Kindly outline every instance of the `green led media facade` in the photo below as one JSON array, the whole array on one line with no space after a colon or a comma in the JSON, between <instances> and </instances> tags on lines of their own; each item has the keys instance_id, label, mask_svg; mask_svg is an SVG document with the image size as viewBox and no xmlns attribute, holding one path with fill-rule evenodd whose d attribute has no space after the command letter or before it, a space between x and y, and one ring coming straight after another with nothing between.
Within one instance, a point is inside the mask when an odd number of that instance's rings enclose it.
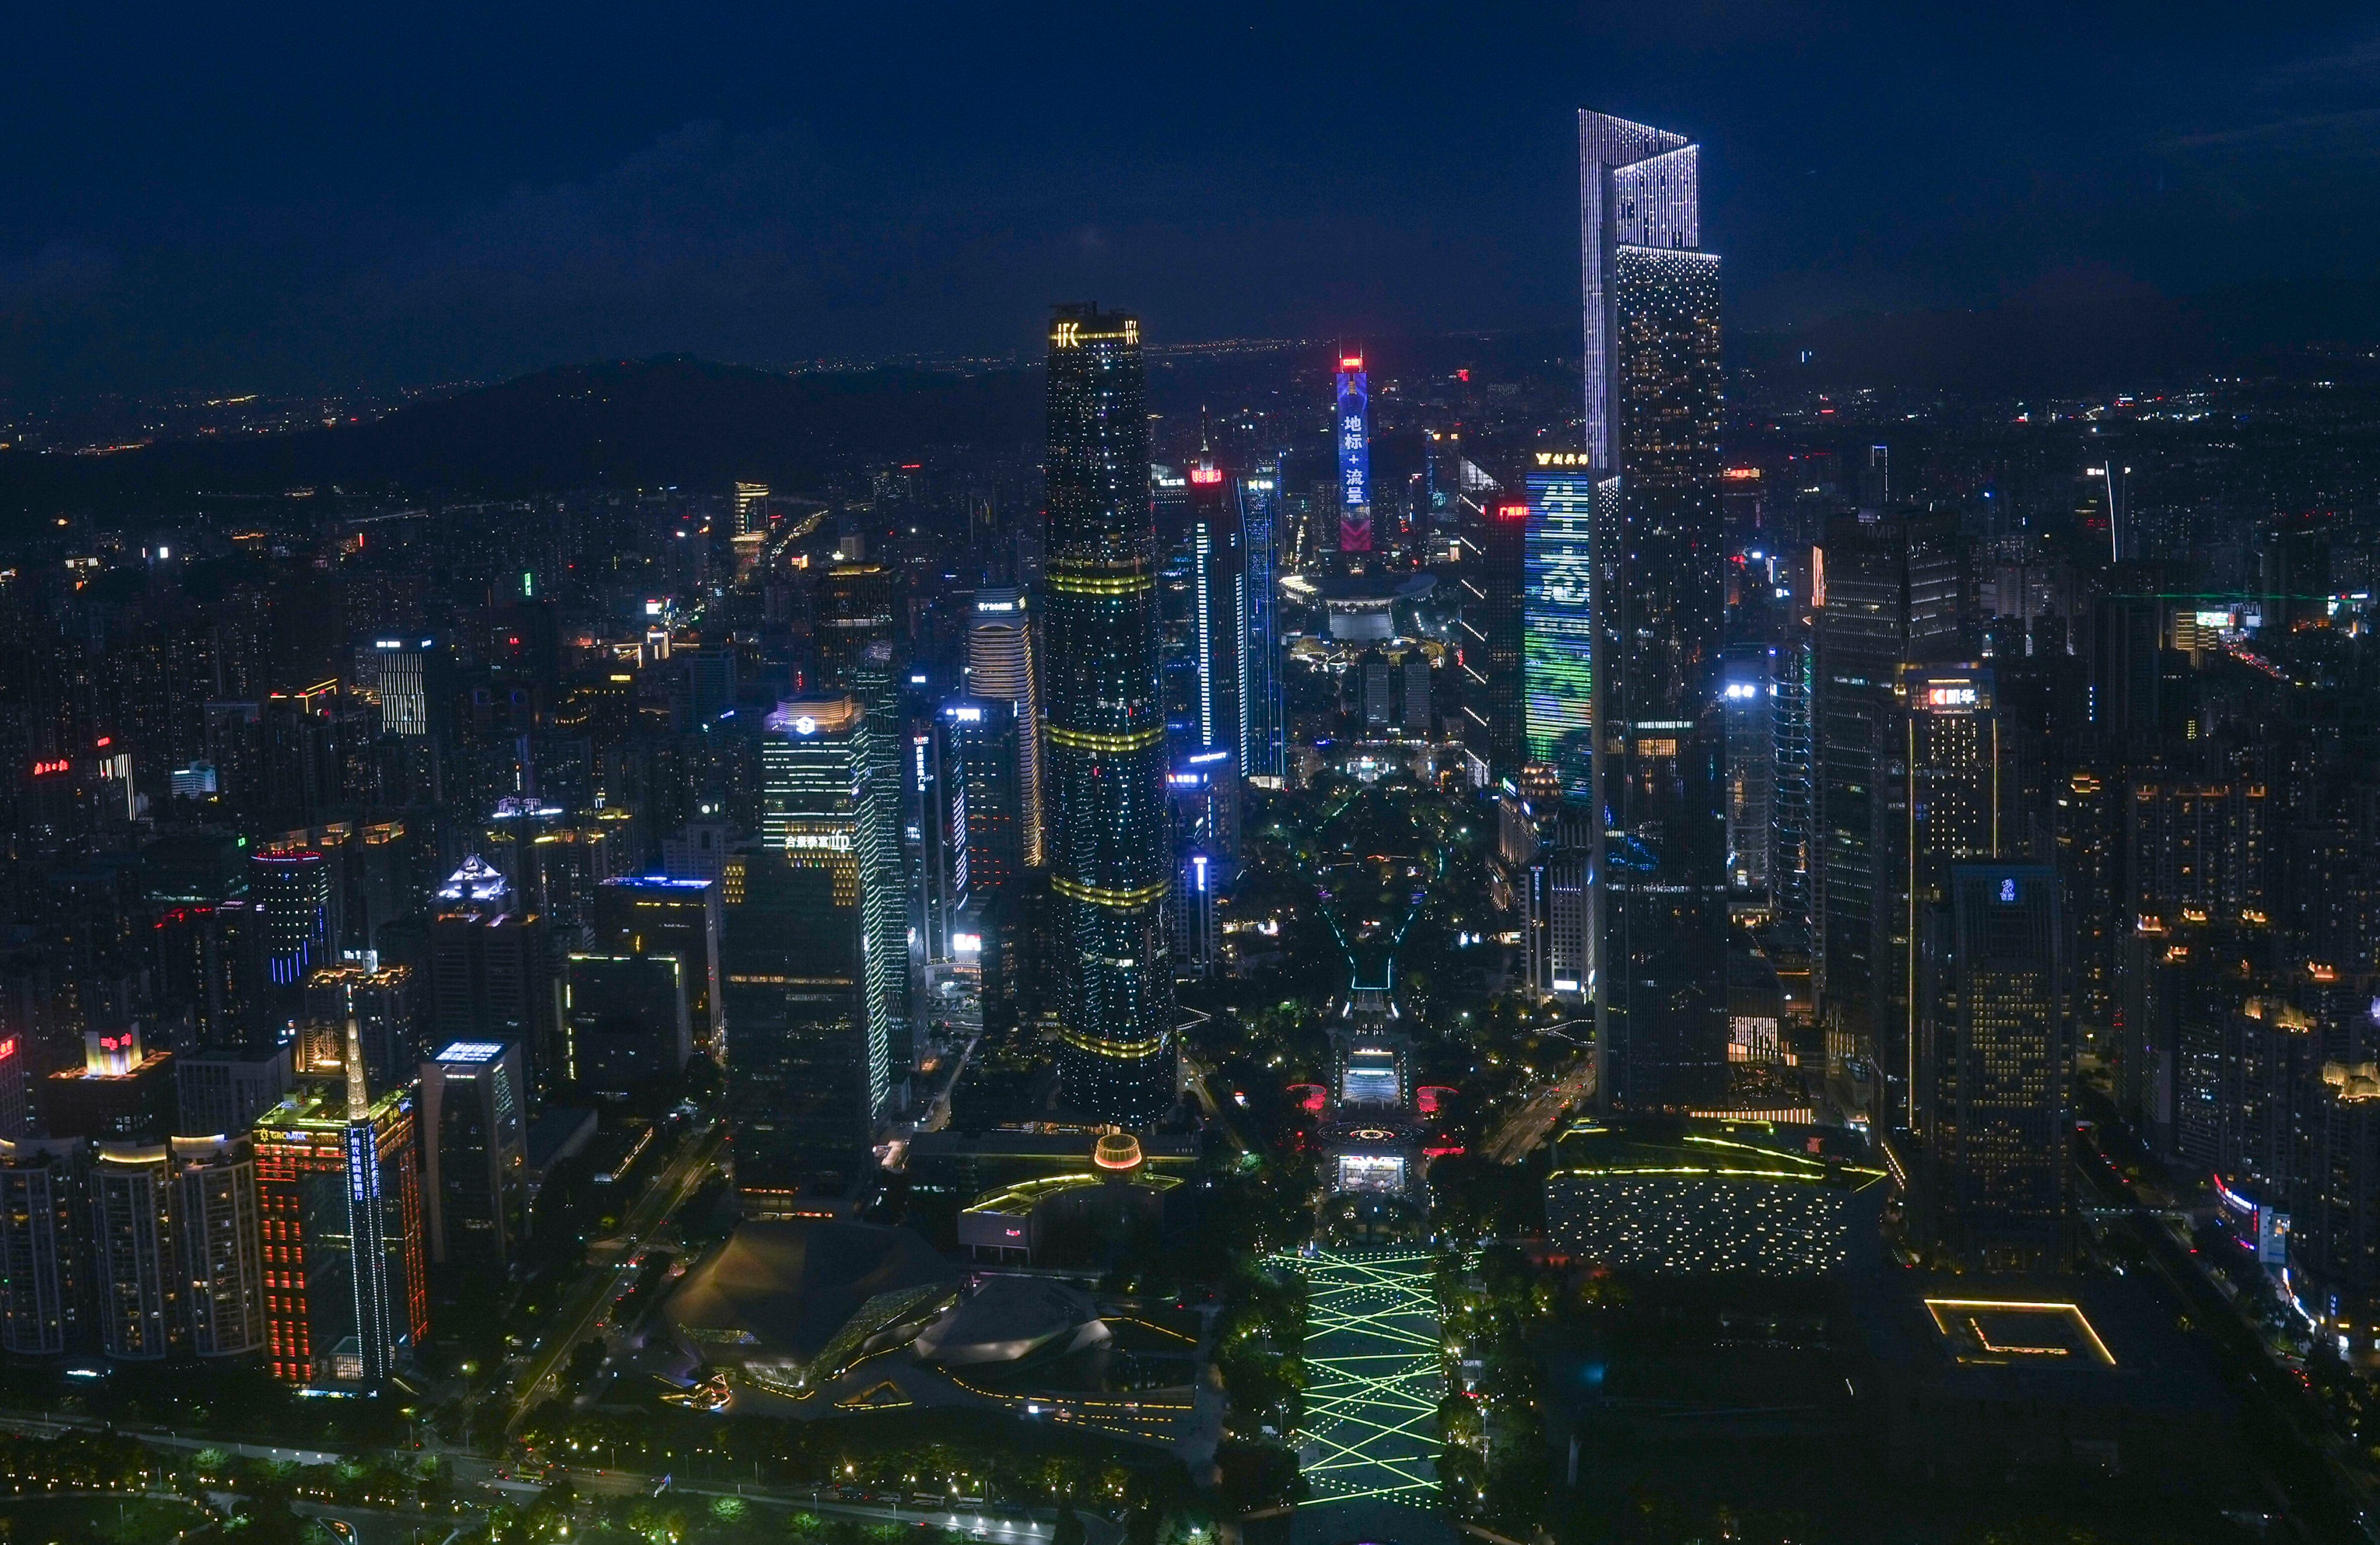
<instances>
[{"instance_id":1,"label":"green led media facade","mask_svg":"<svg viewBox=\"0 0 2380 1545\"><path fill-rule=\"evenodd\" d=\"M1137 319L1089 306L1061 306L1053 316L1048 358L1046 631L1049 694L1046 791L1050 804L1049 860L1059 982L1062 1098L1075 1113L1132 1127L1162 1115L1175 1095L1172 972L1161 922L1170 879L1163 775L1164 726L1157 668L1157 537L1149 489L1145 380Z\"/></svg>"},{"instance_id":2,"label":"green led media facade","mask_svg":"<svg viewBox=\"0 0 2380 1545\"><path fill-rule=\"evenodd\" d=\"M1594 716L1593 592L1597 481L1585 465L1560 466L1585 458L1563 453L1539 453L1542 467L1527 476L1528 513L1524 552L1524 686L1526 733L1530 760L1561 767L1566 786L1584 792L1591 789Z\"/></svg>"}]
</instances>

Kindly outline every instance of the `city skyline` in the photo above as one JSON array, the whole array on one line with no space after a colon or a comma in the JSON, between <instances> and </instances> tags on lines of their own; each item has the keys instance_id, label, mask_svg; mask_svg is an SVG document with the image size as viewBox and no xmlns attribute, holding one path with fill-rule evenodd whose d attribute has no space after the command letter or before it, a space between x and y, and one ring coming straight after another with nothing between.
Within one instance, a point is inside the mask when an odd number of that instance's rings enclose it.
<instances>
[{"instance_id":1,"label":"city skyline","mask_svg":"<svg viewBox=\"0 0 2380 1545\"><path fill-rule=\"evenodd\" d=\"M1773 287L1794 243L1744 220L1729 160L1777 154L1696 121L1700 90L1646 118L1573 107L1557 200L1576 264L1546 276L1569 335L1365 333L1158 347L1198 308L1129 263L1045 308L1038 358L789 373L624 358L383 410L371 397L116 404L117 420L43 415L0 445L27 517L0 544L0 1535L296 1541L320 1522L359 1545L442 1530L450 1545L1200 1545L2053 1540L2172 1545L2371 1536L2380 1468L2380 329L2171 377L2107 352L2101 390L2018 400L1949 337L1925 345L1948 391L1740 340L1739 274ZM1027 127L1135 92L1100 164L1126 183L1180 60L1136 61L1141 18L1052 56ZM1767 39L1779 74L1852 12L1815 12L1801 32L1715 12L1702 30ZM1885 176L1812 215L1916 230ZM1392 247L1339 243L1338 272L1392 288L1414 279ZM1483 173L1463 220L1467 253L1492 250L1505 211ZM1248 305L1244 275L1208 261L1197 285ZM1246 52L1222 16L1196 49ZM865 319L905 279L838 304Z\"/></svg>"}]
</instances>

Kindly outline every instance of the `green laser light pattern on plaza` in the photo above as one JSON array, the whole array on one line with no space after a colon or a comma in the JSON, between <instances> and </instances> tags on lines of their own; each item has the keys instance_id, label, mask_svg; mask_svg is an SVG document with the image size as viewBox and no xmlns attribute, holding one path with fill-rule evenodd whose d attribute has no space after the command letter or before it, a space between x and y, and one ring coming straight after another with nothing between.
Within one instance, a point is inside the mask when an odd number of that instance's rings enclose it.
<instances>
[{"instance_id":1,"label":"green laser light pattern on plaza","mask_svg":"<svg viewBox=\"0 0 2380 1545\"><path fill-rule=\"evenodd\" d=\"M1277 1256L1274 1265L1297 1270L1308 1285L1308 1320L1305 1356L1309 1377L1303 1439L1319 1452L1301 1471L1311 1489L1308 1507L1380 1497L1432 1507L1437 1495L1438 1405L1443 1383L1434 1276L1437 1256L1420 1251L1321 1249L1310 1256Z\"/></svg>"}]
</instances>

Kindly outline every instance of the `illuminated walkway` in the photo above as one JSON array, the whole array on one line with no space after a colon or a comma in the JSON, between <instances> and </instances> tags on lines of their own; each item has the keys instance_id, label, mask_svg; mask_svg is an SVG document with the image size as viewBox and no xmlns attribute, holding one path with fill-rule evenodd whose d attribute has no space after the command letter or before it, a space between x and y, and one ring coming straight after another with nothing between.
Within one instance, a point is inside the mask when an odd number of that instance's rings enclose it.
<instances>
[{"instance_id":1,"label":"illuminated walkway","mask_svg":"<svg viewBox=\"0 0 2380 1545\"><path fill-rule=\"evenodd\" d=\"M1350 1538L1362 1537L1417 1541L1444 1536L1434 1463L1439 1447L1437 1410L1443 1388L1439 1329L1433 1281L1436 1255L1413 1249L1318 1250L1314 1254L1279 1257L1275 1264L1301 1272L1308 1285L1308 1331L1304 1352L1308 1379L1301 1444L1308 1495L1300 1509L1298 1536Z\"/></svg>"}]
</instances>

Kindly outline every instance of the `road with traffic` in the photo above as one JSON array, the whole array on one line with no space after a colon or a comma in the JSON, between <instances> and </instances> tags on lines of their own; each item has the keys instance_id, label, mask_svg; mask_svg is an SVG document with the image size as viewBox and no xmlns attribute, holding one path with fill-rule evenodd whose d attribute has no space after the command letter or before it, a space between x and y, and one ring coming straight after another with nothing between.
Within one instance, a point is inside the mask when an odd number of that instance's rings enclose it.
<instances>
[{"instance_id":1,"label":"road with traffic","mask_svg":"<svg viewBox=\"0 0 2380 1545\"><path fill-rule=\"evenodd\" d=\"M516 1382L505 1425L506 1433L516 1430L542 1394L560 1393L558 1376L570 1355L594 1327L604 1308L629 1284L640 1250L710 1175L728 1136L725 1126L716 1122L682 1139L677 1152L625 1215L618 1232L591 1249L589 1273L566 1299L555 1322L561 1328L546 1336ZM594 1267L591 1259L599 1251L610 1257L609 1270Z\"/></svg>"}]
</instances>

